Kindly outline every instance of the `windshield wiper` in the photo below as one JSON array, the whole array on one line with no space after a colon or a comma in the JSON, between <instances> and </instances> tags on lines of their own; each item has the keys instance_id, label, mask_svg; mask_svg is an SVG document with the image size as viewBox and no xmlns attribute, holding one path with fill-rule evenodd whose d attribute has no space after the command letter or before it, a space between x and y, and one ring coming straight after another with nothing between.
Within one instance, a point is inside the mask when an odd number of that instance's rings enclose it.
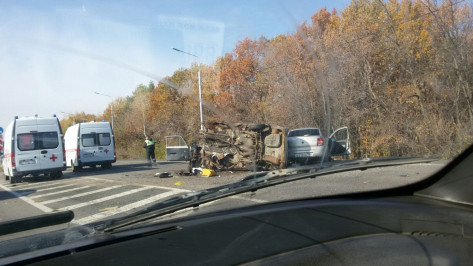
<instances>
[{"instance_id":1,"label":"windshield wiper","mask_svg":"<svg viewBox=\"0 0 473 266\"><path fill-rule=\"evenodd\" d=\"M191 207L197 207L201 204L227 197L247 192L253 192L260 189L280 184L308 178L314 178L318 176L356 170L364 170L370 168L383 167L419 163L425 163L439 160L439 157L427 157L423 158L395 158L363 159L338 162L336 161L323 164L290 168L252 174L235 183L229 184L176 196L166 200L156 203L151 206L127 216L107 221L106 223L98 223L94 225L96 230L108 232L127 226L168 214L172 213L179 210Z\"/></svg>"},{"instance_id":2,"label":"windshield wiper","mask_svg":"<svg viewBox=\"0 0 473 266\"><path fill-rule=\"evenodd\" d=\"M71 211L64 211L62 212L57 212L51 213L35 216L13 220L0 223L0 236L19 232L51 226L69 222L73 220L75 214Z\"/></svg>"}]
</instances>

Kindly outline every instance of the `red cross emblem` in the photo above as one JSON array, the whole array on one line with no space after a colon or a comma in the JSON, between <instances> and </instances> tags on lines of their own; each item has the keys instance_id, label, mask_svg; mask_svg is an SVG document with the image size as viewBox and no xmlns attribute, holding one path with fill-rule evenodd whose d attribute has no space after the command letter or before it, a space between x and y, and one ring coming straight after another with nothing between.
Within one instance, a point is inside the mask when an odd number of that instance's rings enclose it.
<instances>
[{"instance_id":1,"label":"red cross emblem","mask_svg":"<svg viewBox=\"0 0 473 266\"><path fill-rule=\"evenodd\" d=\"M106 149L104 151L107 155L109 151L110 150Z\"/></svg>"},{"instance_id":2,"label":"red cross emblem","mask_svg":"<svg viewBox=\"0 0 473 266\"><path fill-rule=\"evenodd\" d=\"M51 159L54 163L56 159L57 159L59 158L54 155L56 154L54 154L50 157L48 158Z\"/></svg>"}]
</instances>

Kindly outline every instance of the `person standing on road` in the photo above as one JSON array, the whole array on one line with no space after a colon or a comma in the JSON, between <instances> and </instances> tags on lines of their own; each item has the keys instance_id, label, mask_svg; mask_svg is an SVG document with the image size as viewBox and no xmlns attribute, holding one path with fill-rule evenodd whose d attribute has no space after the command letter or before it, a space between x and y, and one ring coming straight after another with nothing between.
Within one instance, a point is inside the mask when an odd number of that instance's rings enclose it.
<instances>
[{"instance_id":1,"label":"person standing on road","mask_svg":"<svg viewBox=\"0 0 473 266\"><path fill-rule=\"evenodd\" d=\"M152 164L156 165L155 152L155 142L148 134L145 139L144 146L144 147L146 150L146 157L149 165L151 166Z\"/></svg>"}]
</instances>

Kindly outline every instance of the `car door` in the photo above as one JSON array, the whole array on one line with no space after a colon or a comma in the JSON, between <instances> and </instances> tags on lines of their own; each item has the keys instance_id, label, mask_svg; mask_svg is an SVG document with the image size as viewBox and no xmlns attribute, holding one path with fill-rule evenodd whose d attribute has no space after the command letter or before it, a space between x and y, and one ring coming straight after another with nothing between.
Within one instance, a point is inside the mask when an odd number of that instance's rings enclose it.
<instances>
[{"instance_id":1,"label":"car door","mask_svg":"<svg viewBox=\"0 0 473 266\"><path fill-rule=\"evenodd\" d=\"M189 148L186 143L184 139L180 136L166 136L166 160L169 161L188 161L189 159Z\"/></svg>"},{"instance_id":2,"label":"car door","mask_svg":"<svg viewBox=\"0 0 473 266\"><path fill-rule=\"evenodd\" d=\"M22 127L22 132L17 134L16 139L16 145L15 149L16 151L15 155L16 159L16 170L19 172L25 172L29 171L40 170L42 161L41 157L46 156L43 154L41 154L41 151L38 146L39 141L38 138L37 128L36 126L29 128Z\"/></svg>"},{"instance_id":3,"label":"car door","mask_svg":"<svg viewBox=\"0 0 473 266\"><path fill-rule=\"evenodd\" d=\"M96 132L92 132L82 133L81 131L81 135L80 140L81 141L80 154L81 161L84 163L97 161L96 155L97 156L99 151L98 149L97 138L97 134Z\"/></svg>"},{"instance_id":4,"label":"car door","mask_svg":"<svg viewBox=\"0 0 473 266\"><path fill-rule=\"evenodd\" d=\"M96 154L96 159L99 161L110 161L114 159L113 147L111 134L108 132L105 132L101 133L97 133L97 142L98 148L97 146L98 151Z\"/></svg>"},{"instance_id":5,"label":"car door","mask_svg":"<svg viewBox=\"0 0 473 266\"><path fill-rule=\"evenodd\" d=\"M58 129L58 124L45 123L43 124L38 123L38 131L37 136L38 144L38 148L40 152L41 169L48 169L61 168L63 165L63 156L62 137Z\"/></svg>"},{"instance_id":6,"label":"car door","mask_svg":"<svg viewBox=\"0 0 473 266\"><path fill-rule=\"evenodd\" d=\"M328 144L328 148L330 156L336 156L347 155L351 154L350 140L349 135L348 129L347 127L343 127L334 131L329 137Z\"/></svg>"}]
</instances>

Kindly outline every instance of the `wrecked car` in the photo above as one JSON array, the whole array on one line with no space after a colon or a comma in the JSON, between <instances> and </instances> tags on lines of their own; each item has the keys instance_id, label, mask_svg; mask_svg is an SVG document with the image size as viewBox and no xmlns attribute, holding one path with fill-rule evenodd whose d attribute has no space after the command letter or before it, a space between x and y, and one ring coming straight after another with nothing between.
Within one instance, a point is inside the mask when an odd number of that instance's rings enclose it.
<instances>
[{"instance_id":1,"label":"wrecked car","mask_svg":"<svg viewBox=\"0 0 473 266\"><path fill-rule=\"evenodd\" d=\"M267 170L284 168L295 162L310 162L324 158L328 159L332 156L350 154L350 147L348 129L344 127L336 130L326 140L322 136L318 128L289 130L282 127L265 124L239 123L230 125L222 122L212 122L207 124L206 130L201 131L199 141L189 147L181 136L166 136L166 161L189 161L189 172L194 168L203 167L218 170Z\"/></svg>"},{"instance_id":2,"label":"wrecked car","mask_svg":"<svg viewBox=\"0 0 473 266\"><path fill-rule=\"evenodd\" d=\"M230 125L218 122L209 123L209 128L201 132L202 136L200 145L201 149L197 154L201 157L195 155L196 163L202 162L203 166L221 170L250 170L256 167L265 170L279 168L284 168L287 164L287 129L281 127L264 124L238 124Z\"/></svg>"},{"instance_id":3,"label":"wrecked car","mask_svg":"<svg viewBox=\"0 0 473 266\"><path fill-rule=\"evenodd\" d=\"M188 147L184 140L181 136L166 136L166 160L171 161L190 161L190 168L198 167L202 167L220 170L249 170L258 169L265 170L283 168L287 167L287 129L281 127L264 124L251 124L237 123L232 125L221 122L212 122L207 124L206 128L200 132L200 137L198 142Z\"/></svg>"}]
</instances>

